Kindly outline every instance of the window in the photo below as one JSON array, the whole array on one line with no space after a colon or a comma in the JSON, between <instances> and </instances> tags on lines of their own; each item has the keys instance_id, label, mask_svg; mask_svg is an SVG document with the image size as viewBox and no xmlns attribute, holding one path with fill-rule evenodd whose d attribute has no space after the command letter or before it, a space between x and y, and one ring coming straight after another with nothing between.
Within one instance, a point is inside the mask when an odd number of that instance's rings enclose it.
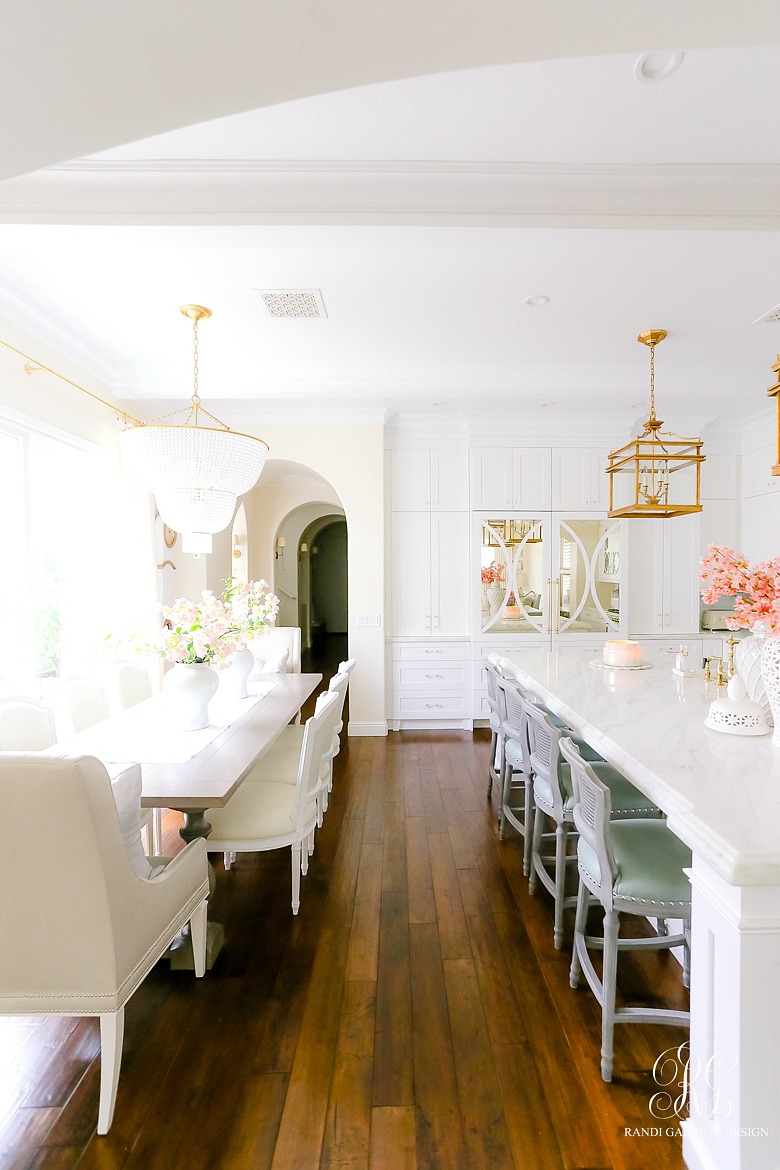
<instances>
[{"instance_id":1,"label":"window","mask_svg":"<svg viewBox=\"0 0 780 1170\"><path fill-rule=\"evenodd\" d=\"M116 463L106 450L43 434L0 419L0 489L3 506L0 510L0 621L4 645L2 669L8 683L92 671L100 660L107 635L128 633L117 628L118 615L140 617L139 605L132 600L138 581L137 567L130 571L130 560L138 561L138 550L131 537L133 525L125 522L128 502Z\"/></svg>"}]
</instances>

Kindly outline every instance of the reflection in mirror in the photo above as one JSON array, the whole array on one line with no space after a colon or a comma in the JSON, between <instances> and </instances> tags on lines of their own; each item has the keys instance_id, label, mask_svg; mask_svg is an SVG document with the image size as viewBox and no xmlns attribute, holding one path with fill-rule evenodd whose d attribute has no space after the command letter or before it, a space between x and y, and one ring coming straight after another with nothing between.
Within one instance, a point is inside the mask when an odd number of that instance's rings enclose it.
<instances>
[{"instance_id":1,"label":"reflection in mirror","mask_svg":"<svg viewBox=\"0 0 780 1170\"><path fill-rule=\"evenodd\" d=\"M619 521L593 519L560 521L559 573L556 584L557 614L555 624L556 632L585 633L615 632L618 628L620 616L620 534Z\"/></svg>"},{"instance_id":2,"label":"reflection in mirror","mask_svg":"<svg viewBox=\"0 0 780 1170\"><path fill-rule=\"evenodd\" d=\"M481 628L483 632L511 634L516 633L537 634L544 633L545 590L542 523L533 519L512 520L496 519L483 522L481 545Z\"/></svg>"}]
</instances>

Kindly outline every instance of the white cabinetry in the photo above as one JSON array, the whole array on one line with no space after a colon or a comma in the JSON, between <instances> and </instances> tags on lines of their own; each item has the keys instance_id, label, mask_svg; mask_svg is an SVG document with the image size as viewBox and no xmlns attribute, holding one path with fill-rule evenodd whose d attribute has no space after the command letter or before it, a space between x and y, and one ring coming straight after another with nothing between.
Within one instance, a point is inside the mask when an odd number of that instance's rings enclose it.
<instances>
[{"instance_id":1,"label":"white cabinetry","mask_svg":"<svg viewBox=\"0 0 780 1170\"><path fill-rule=\"evenodd\" d=\"M392 594L393 636L400 637L437 636L467 636L469 627L469 520L466 512L397 512L393 514L392 533Z\"/></svg>"},{"instance_id":2,"label":"white cabinetry","mask_svg":"<svg viewBox=\"0 0 780 1170\"><path fill-rule=\"evenodd\" d=\"M391 456L392 549L390 582L392 597L392 726L462 727L471 725L469 620L470 544L468 458L466 450L392 450Z\"/></svg>"},{"instance_id":3,"label":"white cabinetry","mask_svg":"<svg viewBox=\"0 0 780 1170\"><path fill-rule=\"evenodd\" d=\"M628 521L630 560L630 591L628 599L629 635L690 634L699 630L699 595L698 572L699 544L699 514L665 519L632 519Z\"/></svg>"},{"instance_id":4,"label":"white cabinetry","mask_svg":"<svg viewBox=\"0 0 780 1170\"><path fill-rule=\"evenodd\" d=\"M556 448L552 453L552 508L564 510L588 510L607 511L609 504L609 491L608 478L605 472L608 454L606 449L578 448Z\"/></svg>"},{"instance_id":5,"label":"white cabinetry","mask_svg":"<svg viewBox=\"0 0 780 1170\"><path fill-rule=\"evenodd\" d=\"M414 641L393 643L393 689L392 726L395 731L405 727L471 727L470 694L470 645L467 641Z\"/></svg>"},{"instance_id":6,"label":"white cabinetry","mask_svg":"<svg viewBox=\"0 0 780 1170\"><path fill-rule=\"evenodd\" d=\"M412 449L408 450L392 450L391 455L391 498L393 511L442 511L467 510L469 506L468 481L468 453L464 450L437 449L427 450Z\"/></svg>"},{"instance_id":7,"label":"white cabinetry","mask_svg":"<svg viewBox=\"0 0 780 1170\"><path fill-rule=\"evenodd\" d=\"M471 506L475 509L551 509L551 448L473 448L471 454Z\"/></svg>"}]
</instances>

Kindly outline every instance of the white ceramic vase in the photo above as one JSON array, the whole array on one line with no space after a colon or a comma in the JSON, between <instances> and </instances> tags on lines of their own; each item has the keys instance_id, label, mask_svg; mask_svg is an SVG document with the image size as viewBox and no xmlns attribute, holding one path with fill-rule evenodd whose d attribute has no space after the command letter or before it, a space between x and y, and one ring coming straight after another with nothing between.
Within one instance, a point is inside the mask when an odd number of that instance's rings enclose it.
<instances>
[{"instance_id":1,"label":"white ceramic vase","mask_svg":"<svg viewBox=\"0 0 780 1170\"><path fill-rule=\"evenodd\" d=\"M761 647L761 663L763 679L775 729L772 738L772 745L780 747L780 637L771 637L763 640Z\"/></svg>"},{"instance_id":2,"label":"white ceramic vase","mask_svg":"<svg viewBox=\"0 0 780 1170\"><path fill-rule=\"evenodd\" d=\"M757 635L752 635L739 641L735 648L734 659L735 669L744 682L749 698L760 704L764 710L769 726L773 724L773 717L763 675L762 660L762 645L766 639Z\"/></svg>"},{"instance_id":3,"label":"white ceramic vase","mask_svg":"<svg viewBox=\"0 0 780 1170\"><path fill-rule=\"evenodd\" d=\"M501 584L493 583L488 588L488 598L491 614L500 608L505 598L505 589Z\"/></svg>"},{"instance_id":4,"label":"white ceramic vase","mask_svg":"<svg viewBox=\"0 0 780 1170\"><path fill-rule=\"evenodd\" d=\"M246 647L235 652L230 659L230 664L223 673L222 682L222 689L227 697L233 699L240 699L248 697L247 682L255 666L255 658L250 648Z\"/></svg>"},{"instance_id":5,"label":"white ceramic vase","mask_svg":"<svg viewBox=\"0 0 780 1170\"><path fill-rule=\"evenodd\" d=\"M164 675L163 690L168 700L172 720L180 731L194 731L209 726L208 706L218 687L217 673L207 663L177 663Z\"/></svg>"}]
</instances>

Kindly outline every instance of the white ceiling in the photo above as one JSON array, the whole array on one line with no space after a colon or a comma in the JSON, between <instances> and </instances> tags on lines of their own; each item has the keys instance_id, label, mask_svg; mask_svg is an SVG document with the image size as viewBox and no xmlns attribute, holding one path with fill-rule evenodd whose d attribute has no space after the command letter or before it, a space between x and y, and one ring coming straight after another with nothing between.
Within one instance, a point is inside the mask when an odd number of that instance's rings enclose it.
<instances>
[{"instance_id":1,"label":"white ceiling","mask_svg":"<svg viewBox=\"0 0 780 1170\"><path fill-rule=\"evenodd\" d=\"M780 301L780 142L774 125L780 102L780 49L688 50L680 70L663 83L641 84L632 75L637 54L483 68L387 83L290 102L168 134L0 185L0 312L85 362L126 398L168 400L190 394L190 328L177 307L192 300L212 307L215 316L201 326L201 393L206 401L257 402L257 410L360 408L463 411L636 414L648 387L647 351L634 340L641 329L666 328L670 335L657 354L658 412L669 421L743 417L762 409L780 339L780 326L751 323ZM270 321L251 291L258 288L321 288L328 320ZM550 296L549 306L532 310L521 302L536 292Z\"/></svg>"}]
</instances>

